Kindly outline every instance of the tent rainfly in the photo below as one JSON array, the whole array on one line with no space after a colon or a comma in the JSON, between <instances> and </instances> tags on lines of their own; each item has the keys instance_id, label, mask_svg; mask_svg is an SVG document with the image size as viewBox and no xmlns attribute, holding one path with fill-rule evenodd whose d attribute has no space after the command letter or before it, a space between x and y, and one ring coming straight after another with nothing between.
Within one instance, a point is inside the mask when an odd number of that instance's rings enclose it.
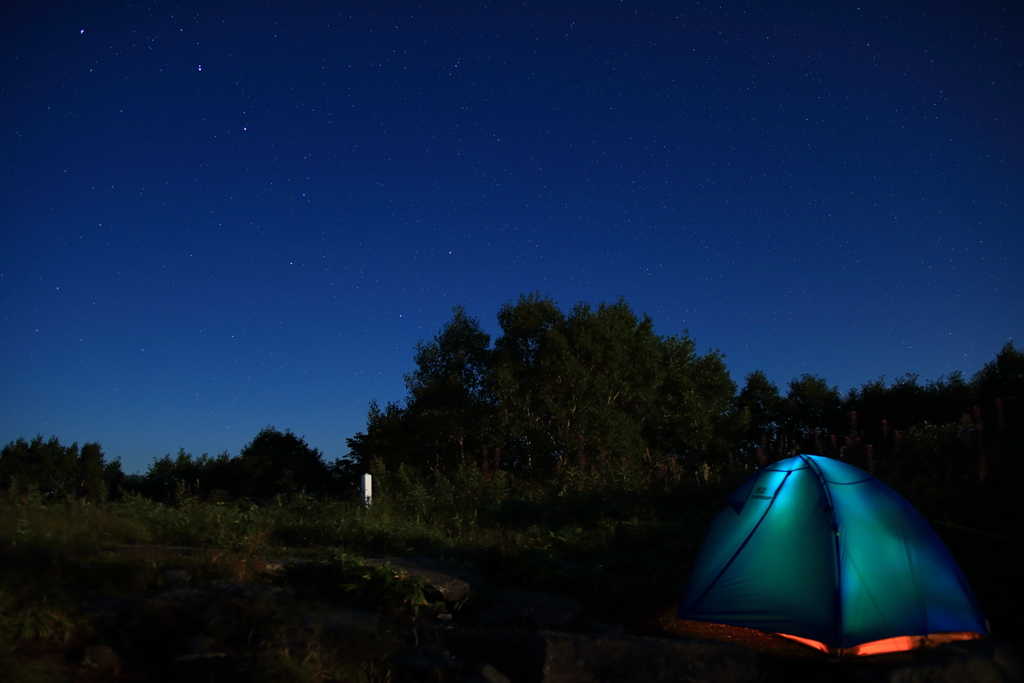
<instances>
[{"instance_id":1,"label":"tent rainfly","mask_svg":"<svg viewBox=\"0 0 1024 683\"><path fill-rule=\"evenodd\" d=\"M713 521L696 562L679 609L679 618L752 628L775 633L836 655L865 655L906 650L939 642L984 637L989 631L970 586L952 557L927 521L903 498L870 474L840 461L820 456L800 455L768 465L748 478Z\"/></svg>"}]
</instances>

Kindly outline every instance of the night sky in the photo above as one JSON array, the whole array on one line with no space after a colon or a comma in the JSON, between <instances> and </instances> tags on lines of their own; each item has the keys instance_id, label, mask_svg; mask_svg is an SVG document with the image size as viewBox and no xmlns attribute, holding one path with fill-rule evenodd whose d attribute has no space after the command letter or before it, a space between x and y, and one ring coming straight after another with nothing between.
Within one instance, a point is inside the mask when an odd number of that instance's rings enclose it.
<instances>
[{"instance_id":1,"label":"night sky","mask_svg":"<svg viewBox=\"0 0 1024 683\"><path fill-rule=\"evenodd\" d=\"M416 342L433 337L460 303L494 336L499 305L538 290L567 310L575 303L625 300L638 313L649 312L659 334L690 333L701 352L720 348L736 383L759 368L783 388L794 376L816 374L842 389L911 372L928 381L961 369L969 378L1024 329L1024 6L1019 2L659 2L588 0L584 2L110 2L7 1L0 4L0 442L56 434L63 443L97 441L131 473L167 453L236 453L266 425L290 429L331 460L348 452L344 440L364 428L369 400L400 401Z\"/></svg>"}]
</instances>

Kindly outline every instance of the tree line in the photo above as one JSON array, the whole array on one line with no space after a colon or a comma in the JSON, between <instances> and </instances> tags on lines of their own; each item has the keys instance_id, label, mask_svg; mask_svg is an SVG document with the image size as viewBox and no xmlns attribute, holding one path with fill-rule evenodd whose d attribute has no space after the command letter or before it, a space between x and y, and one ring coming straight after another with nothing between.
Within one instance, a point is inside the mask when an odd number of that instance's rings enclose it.
<instances>
[{"instance_id":1,"label":"tree line","mask_svg":"<svg viewBox=\"0 0 1024 683\"><path fill-rule=\"evenodd\" d=\"M29 441L21 438L9 443L0 450L0 488L17 497L39 495L44 500L75 498L102 500L133 494L164 502L193 498L218 501L240 500L265 501L277 496L301 494L318 498L345 496L352 486L356 476L351 460L343 459L328 464L319 449L309 447L304 438L267 426L233 458L226 452L216 456L194 456L181 449L176 456L166 455L153 461L143 475L124 473L119 458L107 461L98 443L87 443L80 450L77 443L63 447L55 436L45 441L41 435Z\"/></svg>"},{"instance_id":2,"label":"tree line","mask_svg":"<svg viewBox=\"0 0 1024 683\"><path fill-rule=\"evenodd\" d=\"M551 299L535 293L500 307L497 317L501 333L493 343L478 321L456 306L452 318L432 340L416 345L414 371L406 375L407 397L381 408L374 401L369 410L367 429L348 441L352 457L363 465L377 458L390 468L403 464L423 470L441 470L484 457L495 466L526 476L545 477L565 461L598 457L653 466L670 461L756 465L800 452L827 454L870 466L869 460L900 448L902 440L940 426L969 431L975 440L986 430L1021 429L1024 388L1024 355L1009 343L969 381L959 372L924 383L910 373L887 385L882 378L842 393L820 376L806 374L789 382L784 393L759 370L748 375L741 389L729 375L722 352L711 350L701 356L689 334L658 336L648 315L637 317L623 300L594 308L582 302L565 315Z\"/></svg>"},{"instance_id":3,"label":"tree line","mask_svg":"<svg viewBox=\"0 0 1024 683\"><path fill-rule=\"evenodd\" d=\"M789 382L784 392L761 371L750 373L741 388L731 377L721 351L699 352L689 333L658 336L648 315L637 316L623 300L594 308L582 302L565 313L549 298L537 293L504 304L496 314L501 333L494 341L461 306L433 339L417 343L405 399L383 406L371 401L366 429L347 440L349 455L329 463L301 437L267 426L237 456L178 453L155 459L144 475L124 475L119 460L106 461L99 444L61 446L57 438L12 441L0 450L0 488L21 496L33 490L47 497L106 497L131 492L162 501L191 495L207 498L265 500L284 493L322 497L347 495L370 465L437 473L476 463L526 479L548 479L566 463L612 461L634 469L686 464L751 468L800 452L831 455L871 469L912 444L915 449L966 448L982 460L1011 434L1019 440L1024 416L1024 354L1009 343L969 381L959 372L926 383L910 373L888 384L881 378L843 393L820 376L806 374Z\"/></svg>"}]
</instances>

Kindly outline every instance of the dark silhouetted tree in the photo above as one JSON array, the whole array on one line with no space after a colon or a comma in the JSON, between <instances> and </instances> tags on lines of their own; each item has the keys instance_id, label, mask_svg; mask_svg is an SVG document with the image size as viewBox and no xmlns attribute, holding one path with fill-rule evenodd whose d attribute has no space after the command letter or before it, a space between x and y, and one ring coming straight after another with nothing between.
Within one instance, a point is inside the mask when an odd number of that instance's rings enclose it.
<instances>
[{"instance_id":1,"label":"dark silhouetted tree","mask_svg":"<svg viewBox=\"0 0 1024 683\"><path fill-rule=\"evenodd\" d=\"M491 405L485 388L491 360L490 336L482 330L478 320L467 316L462 306L453 309L453 318L432 341L417 343L414 359L417 369L404 377L409 394L406 419L415 422L415 429L426 452L420 454L419 461L434 469L463 462L467 453L474 453L489 445L488 426Z\"/></svg>"},{"instance_id":2,"label":"dark silhouetted tree","mask_svg":"<svg viewBox=\"0 0 1024 683\"><path fill-rule=\"evenodd\" d=\"M520 297L516 304L506 303L499 310L497 316L502 333L495 343L494 364L489 386L494 395L496 425L505 457L513 467L521 471L531 471L536 456L557 450L558 437L551 429L554 420L553 407L559 399L546 393L554 383L563 395L566 384L575 380L566 373L570 369L557 367L568 354L567 343L562 332L566 319L554 301L538 293Z\"/></svg>"},{"instance_id":3,"label":"dark silhouetted tree","mask_svg":"<svg viewBox=\"0 0 1024 683\"><path fill-rule=\"evenodd\" d=\"M788 442L790 451L813 452L814 430L817 428L829 435L843 433L846 420L838 387L829 387L825 379L814 375L804 374L800 378L789 381L789 389L781 407L782 436Z\"/></svg>"},{"instance_id":4,"label":"dark silhouetted tree","mask_svg":"<svg viewBox=\"0 0 1024 683\"><path fill-rule=\"evenodd\" d=\"M237 459L232 462L235 472L239 478L238 491L241 495L258 500L267 500L279 494L291 494L303 492L310 495L321 496L331 493L334 487L331 467L325 463L319 450L308 446L304 439L295 435L289 430L282 433L269 425L260 431L256 437L242 449Z\"/></svg>"},{"instance_id":5,"label":"dark silhouetted tree","mask_svg":"<svg viewBox=\"0 0 1024 683\"><path fill-rule=\"evenodd\" d=\"M551 299L536 293L502 305L497 315L501 332L492 349L478 322L456 307L453 318L431 342L416 345L416 370L405 378L410 392L403 404L390 404L383 410L371 403L366 431L348 440L352 455L365 466L376 456L392 467L400 463L428 469L446 468L482 454L483 449L501 448L501 466L529 476L545 477L568 458L603 454L617 459L661 458L728 450L734 429L733 396L736 391L718 351L697 357L694 344L687 336L659 338L648 315L638 318L623 300L593 308L581 302L566 316Z\"/></svg>"},{"instance_id":6,"label":"dark silhouetted tree","mask_svg":"<svg viewBox=\"0 0 1024 683\"><path fill-rule=\"evenodd\" d=\"M115 483L123 479L119 460L106 462L99 443L86 443L80 450L77 443L63 447L55 436L44 442L42 435L37 435L30 443L21 438L7 444L0 452L0 486L16 495L24 495L32 491L37 491L48 499L59 499L69 497L83 497L98 501L106 499L110 483Z\"/></svg>"},{"instance_id":7,"label":"dark silhouetted tree","mask_svg":"<svg viewBox=\"0 0 1024 683\"><path fill-rule=\"evenodd\" d=\"M212 457L205 453L198 457L186 452L182 447L174 458L169 454L153 461L140 481L134 482L133 488L146 497L160 501L171 501L184 496L197 496L202 498L215 491L222 492L229 497L241 495L241 479L234 463L226 451L216 456Z\"/></svg>"},{"instance_id":8,"label":"dark silhouetted tree","mask_svg":"<svg viewBox=\"0 0 1024 683\"><path fill-rule=\"evenodd\" d=\"M993 361L986 364L972 379L970 383L975 404L979 407L987 421L995 425L999 418L998 413L1001 412L1004 425L1009 425L1012 430L1018 431L1024 428L1024 352L1017 350L1011 341L1004 346ZM996 407L996 399L1000 400L1000 406Z\"/></svg>"},{"instance_id":9,"label":"dark silhouetted tree","mask_svg":"<svg viewBox=\"0 0 1024 683\"><path fill-rule=\"evenodd\" d=\"M762 440L773 443L778 440L781 430L782 414L782 399L777 385L769 380L763 371L755 371L747 375L744 386L737 398L737 408L744 417L746 428L742 438L741 447L749 451L759 446Z\"/></svg>"},{"instance_id":10,"label":"dark silhouetted tree","mask_svg":"<svg viewBox=\"0 0 1024 683\"><path fill-rule=\"evenodd\" d=\"M738 422L735 407L736 384L732 380L724 363L724 355L717 351L710 351L701 357L696 354L696 345L687 335L662 338L661 343L661 362L664 373L662 383L658 386L652 412L656 417L649 432L651 443L661 455L677 457L699 457L705 460L715 460L734 448Z\"/></svg>"}]
</instances>

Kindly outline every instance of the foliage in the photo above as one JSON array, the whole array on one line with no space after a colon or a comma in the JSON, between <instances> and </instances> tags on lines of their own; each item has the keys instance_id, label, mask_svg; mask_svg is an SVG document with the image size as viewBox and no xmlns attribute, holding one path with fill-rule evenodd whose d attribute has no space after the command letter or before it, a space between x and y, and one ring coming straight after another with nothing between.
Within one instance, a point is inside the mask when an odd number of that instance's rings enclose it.
<instances>
[{"instance_id":1,"label":"foliage","mask_svg":"<svg viewBox=\"0 0 1024 683\"><path fill-rule=\"evenodd\" d=\"M351 462L343 459L331 464L325 462L320 451L309 446L304 439L287 430L283 433L270 426L260 431L254 439L243 448L238 457L233 458L226 452L214 457L204 454L197 457L181 449L173 459L169 454L154 460L143 477L125 477L122 487L154 500L182 502L194 498L223 502L245 498L258 501L268 501L279 495L288 496L302 494L318 496L337 495L353 489L356 478Z\"/></svg>"},{"instance_id":2,"label":"foliage","mask_svg":"<svg viewBox=\"0 0 1024 683\"><path fill-rule=\"evenodd\" d=\"M1020 425L1024 420L1024 351L1017 350L1011 341L1004 346L993 361L989 362L972 378L971 385L974 395L975 405L981 406L986 410L992 409L989 419L990 426L997 427L1009 424Z\"/></svg>"},{"instance_id":3,"label":"foliage","mask_svg":"<svg viewBox=\"0 0 1024 683\"><path fill-rule=\"evenodd\" d=\"M71 614L59 606L48 605L45 601L27 601L19 600L4 589L0 588L0 642L9 642L21 639L40 639L66 645L76 632L87 628L87 621L78 616Z\"/></svg>"},{"instance_id":4,"label":"foliage","mask_svg":"<svg viewBox=\"0 0 1024 683\"><path fill-rule=\"evenodd\" d=\"M736 398L736 408L739 415L742 432L736 446L749 453L753 452L763 442L782 440L781 411L782 400L777 385L770 381L764 371L755 371L746 377L744 386Z\"/></svg>"},{"instance_id":5,"label":"foliage","mask_svg":"<svg viewBox=\"0 0 1024 683\"><path fill-rule=\"evenodd\" d=\"M998 433L1020 435L1024 424L1021 397L1024 392L1024 355L1009 343L968 382L957 372L922 384L917 375L906 374L888 385L883 377L852 389L843 398L821 378L810 374L790 381L788 394L781 396L777 386L760 371L749 374L736 401L741 420L746 420L746 426L735 446L740 453L753 453L758 465L799 452L815 453L843 459L870 470L893 459L909 444L938 429L944 433L966 429L976 438ZM985 449L1001 448L990 439Z\"/></svg>"},{"instance_id":6,"label":"foliage","mask_svg":"<svg viewBox=\"0 0 1024 683\"><path fill-rule=\"evenodd\" d=\"M789 390L783 403L780 418L784 435L798 448L798 444L805 443L812 435L814 429L824 427L836 433L844 418L838 387L829 387L825 379L814 375L805 374L789 382Z\"/></svg>"},{"instance_id":7,"label":"foliage","mask_svg":"<svg viewBox=\"0 0 1024 683\"><path fill-rule=\"evenodd\" d=\"M131 640L126 670L104 673L132 680L193 680L188 668L174 669L173 650L181 641L202 633L217 651L230 651L232 657L211 662L231 665L197 672L203 680L390 681L390 654L405 646L387 632L341 636L298 626L310 607L288 599L269 601L258 598L222 600L215 591L196 604L161 603L144 599L163 588L161 576L166 569L180 570L191 577L190 587L201 588L212 582L255 584L270 580L253 548L237 551L225 550L220 543L243 547L249 535L243 525L226 524L226 535L192 539L193 550L181 555L172 548L183 540L167 519L178 519L180 528L201 528L218 514L225 522L232 512L227 506L190 500L186 505L156 503L131 495L116 503L59 502L44 506L10 497L0 503L0 629L0 679L23 681L99 680L102 673L80 665L84 644L110 644L125 658L125 642ZM133 607L121 617L119 629L111 630L79 601L86 596ZM309 509L309 500L293 500L266 508L249 507L257 527L273 526L284 511Z\"/></svg>"},{"instance_id":8,"label":"foliage","mask_svg":"<svg viewBox=\"0 0 1024 683\"><path fill-rule=\"evenodd\" d=\"M173 458L168 454L153 461L144 476L136 481L126 482L127 486L153 500L167 501L198 494L204 491L226 493L235 486L236 474L227 451L213 458L207 454L196 457L180 448L177 456Z\"/></svg>"},{"instance_id":9,"label":"foliage","mask_svg":"<svg viewBox=\"0 0 1024 683\"><path fill-rule=\"evenodd\" d=\"M27 443L23 437L9 443L0 450L0 489L15 495L25 495L37 490L47 501L71 497L86 497L93 500L104 500L107 496L109 485L123 480L119 458L107 463L98 443L86 443L80 450L77 442L67 447L62 446L55 436L46 441L39 435Z\"/></svg>"},{"instance_id":10,"label":"foliage","mask_svg":"<svg viewBox=\"0 0 1024 683\"><path fill-rule=\"evenodd\" d=\"M342 553L327 559L312 563L298 563L286 565L276 579L279 584L299 588L304 595L337 603L370 609L386 608L396 612L415 615L432 604L426 598L428 590L424 579L405 577L387 562L378 566L366 566L357 559Z\"/></svg>"},{"instance_id":11,"label":"foliage","mask_svg":"<svg viewBox=\"0 0 1024 683\"><path fill-rule=\"evenodd\" d=\"M502 333L494 342L461 307L433 341L416 345L416 370L406 377L409 393L403 403L390 403L383 409L371 402L366 432L349 439L352 461L364 472L376 457L391 471L403 465L421 471L450 471L486 452L500 454L495 466L519 477L545 478L582 456L665 466L670 460L758 465L803 451L833 456L867 468L896 448L902 432L917 424L948 424L984 405L982 420L990 431L997 424L1020 425L1024 356L1010 343L968 383L958 372L921 385L915 375L904 375L888 386L883 378L843 394L819 375L805 374L790 381L785 394L759 370L750 374L738 395L720 352L697 356L695 343L687 336L656 336L650 317L637 318L623 300L593 308L580 303L566 316L551 299L535 294L501 306L497 317Z\"/></svg>"},{"instance_id":12,"label":"foliage","mask_svg":"<svg viewBox=\"0 0 1024 683\"><path fill-rule=\"evenodd\" d=\"M727 449L735 417L731 411L735 388L719 352L697 356L694 342L686 336L661 337L655 334L650 317L637 318L624 301L599 305L596 310L581 302L566 315L550 299L534 293L502 306L497 315L502 332L492 347L477 321L456 307L453 318L431 342L416 345L416 371L406 377L409 394L403 404L388 404L384 410L371 403L366 431L349 440L353 458L366 467L377 457L391 469L403 464L425 471L451 471L485 450L500 454L494 467L537 479L550 476L560 465L582 454L634 461L680 457Z\"/></svg>"},{"instance_id":13,"label":"foliage","mask_svg":"<svg viewBox=\"0 0 1024 683\"><path fill-rule=\"evenodd\" d=\"M289 495L308 492L313 495L328 495L332 473L318 449L309 447L303 438L295 436L289 429L282 433L272 427L266 427L249 443L242 449L238 458L233 463L239 476L238 491L241 495L254 499L265 500L279 494Z\"/></svg>"}]
</instances>

